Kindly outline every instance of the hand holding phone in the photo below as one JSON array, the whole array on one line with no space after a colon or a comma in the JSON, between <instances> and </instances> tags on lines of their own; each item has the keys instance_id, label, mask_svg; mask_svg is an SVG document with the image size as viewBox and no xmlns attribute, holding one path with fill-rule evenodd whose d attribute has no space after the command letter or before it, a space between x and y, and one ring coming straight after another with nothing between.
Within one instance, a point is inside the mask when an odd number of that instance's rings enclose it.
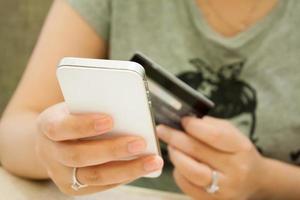
<instances>
[{"instance_id":1,"label":"hand holding phone","mask_svg":"<svg viewBox=\"0 0 300 200\"><path fill-rule=\"evenodd\" d=\"M122 136L134 135L144 138L147 144L146 151L142 154L137 156L150 155L160 155L160 150L155 132L155 124L152 115L146 83L145 73L143 67L137 63L128 61L120 61L93 59L74 58L64 58L60 63L57 70L57 75L62 92L69 110L72 114L103 113L110 115L113 119L114 125L110 132L93 139L107 139ZM149 177L156 177L160 175L161 171L156 171L146 176ZM126 160L136 159L136 156L126 158Z\"/></svg>"},{"instance_id":2,"label":"hand holding phone","mask_svg":"<svg viewBox=\"0 0 300 200\"><path fill-rule=\"evenodd\" d=\"M113 121L111 117L105 114L71 114L66 104L62 102L49 107L40 114L37 121L37 126L40 134L37 134L36 143L36 152L40 162L42 163L49 177L63 193L70 195L83 195L103 191L134 180L140 177L161 169L163 161L160 157L153 155L142 156L136 159L123 161L119 160L135 155L137 155L146 150L145 140L139 136L126 136L114 137L109 139L93 140L84 140L86 138L97 135L107 134L113 127ZM72 187L72 175L75 168L76 170L75 176L80 183L87 186L75 191Z\"/></svg>"}]
</instances>

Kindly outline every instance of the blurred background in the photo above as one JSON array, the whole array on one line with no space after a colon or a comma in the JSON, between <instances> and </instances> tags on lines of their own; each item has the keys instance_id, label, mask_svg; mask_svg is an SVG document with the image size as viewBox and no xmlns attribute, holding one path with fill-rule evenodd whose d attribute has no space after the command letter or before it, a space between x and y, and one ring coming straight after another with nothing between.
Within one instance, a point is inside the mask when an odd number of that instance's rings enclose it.
<instances>
[{"instance_id":1,"label":"blurred background","mask_svg":"<svg viewBox=\"0 0 300 200\"><path fill-rule=\"evenodd\" d=\"M30 55L36 41L42 25L51 4L52 0L0 0L0 66L0 116L14 91L21 76L25 68Z\"/></svg>"}]
</instances>

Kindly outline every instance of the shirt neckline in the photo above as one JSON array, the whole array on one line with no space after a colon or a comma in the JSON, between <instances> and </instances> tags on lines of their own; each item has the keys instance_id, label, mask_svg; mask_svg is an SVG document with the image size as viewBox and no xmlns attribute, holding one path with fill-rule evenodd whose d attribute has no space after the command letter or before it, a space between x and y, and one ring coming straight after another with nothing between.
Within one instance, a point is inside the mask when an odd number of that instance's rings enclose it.
<instances>
[{"instance_id":1,"label":"shirt neckline","mask_svg":"<svg viewBox=\"0 0 300 200\"><path fill-rule=\"evenodd\" d=\"M204 17L202 12L199 8L197 4L196 0L187 0L184 2L187 2L189 11L192 17L193 22L197 29L206 37L226 46L230 47L235 48L241 47L253 38L262 31L266 29L266 27L270 26L280 18L284 12L287 5L289 1L279 0L277 4L267 15L254 24L250 26L244 31L241 32L236 35L231 37L227 37L215 31L208 23Z\"/></svg>"}]
</instances>

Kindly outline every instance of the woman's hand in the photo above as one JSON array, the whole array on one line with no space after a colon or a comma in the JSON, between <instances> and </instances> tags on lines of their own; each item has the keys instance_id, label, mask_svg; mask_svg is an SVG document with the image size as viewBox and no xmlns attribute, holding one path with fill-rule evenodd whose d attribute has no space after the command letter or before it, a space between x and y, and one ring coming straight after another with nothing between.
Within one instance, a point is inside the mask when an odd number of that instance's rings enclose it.
<instances>
[{"instance_id":1,"label":"woman's hand","mask_svg":"<svg viewBox=\"0 0 300 200\"><path fill-rule=\"evenodd\" d=\"M127 161L120 161L120 159L125 159L143 152L146 147L146 143L142 138L135 136L121 136L108 139L88 140L79 140L81 139L104 134L112 129L113 123L111 117L103 114L75 115L71 115L66 107L65 103L60 103L44 111L39 117L37 122L40 133L38 137L36 152L47 170L49 176L64 194L79 195L102 191L117 186L121 184L130 182L153 171L162 169L163 162L160 157L150 155ZM71 188L72 182L72 172L75 167L77 168L77 180L81 183L89 186L76 191Z\"/></svg>"},{"instance_id":2,"label":"woman's hand","mask_svg":"<svg viewBox=\"0 0 300 200\"><path fill-rule=\"evenodd\" d=\"M174 175L175 180L181 190L195 199L208 200L214 199L221 200L244 200L252 198L258 194L260 189L260 182L263 176L264 159L256 150L247 137L240 133L240 131L227 121L210 117L205 117L202 119L187 117L182 120L182 124L186 133L161 125L157 127L157 131L160 138L168 144L169 149L170 159L175 166ZM213 194L209 194L206 190L212 183L212 172L214 169L219 175L218 181L219 191Z\"/></svg>"}]
</instances>

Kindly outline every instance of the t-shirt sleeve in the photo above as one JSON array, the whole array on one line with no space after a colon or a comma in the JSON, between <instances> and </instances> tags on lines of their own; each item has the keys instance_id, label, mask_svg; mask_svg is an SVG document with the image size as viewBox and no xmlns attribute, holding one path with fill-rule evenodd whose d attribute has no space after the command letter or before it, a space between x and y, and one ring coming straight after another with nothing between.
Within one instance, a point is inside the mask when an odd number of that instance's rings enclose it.
<instances>
[{"instance_id":1,"label":"t-shirt sleeve","mask_svg":"<svg viewBox=\"0 0 300 200\"><path fill-rule=\"evenodd\" d=\"M87 21L87 22L97 33L101 38L107 41L109 39L110 21L111 8L110 3L111 0L68 0L69 4L81 15L83 19Z\"/></svg>"}]
</instances>

